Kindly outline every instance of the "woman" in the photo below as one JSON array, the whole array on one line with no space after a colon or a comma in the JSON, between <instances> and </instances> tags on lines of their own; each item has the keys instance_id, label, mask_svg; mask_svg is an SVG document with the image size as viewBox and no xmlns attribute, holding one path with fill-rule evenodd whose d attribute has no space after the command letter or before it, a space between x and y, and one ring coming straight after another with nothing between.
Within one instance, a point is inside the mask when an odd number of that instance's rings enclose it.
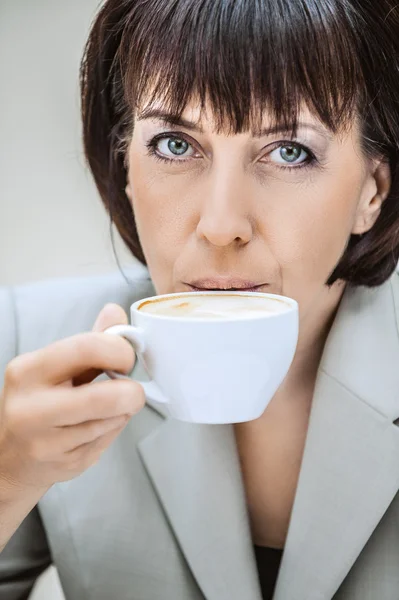
<instances>
[{"instance_id":1,"label":"woman","mask_svg":"<svg viewBox=\"0 0 399 600\"><path fill-rule=\"evenodd\" d=\"M149 270L131 273L128 284L117 276L41 284L2 291L2 335L1 372L5 371L0 442L1 519L0 600L25 599L39 573L52 562L57 566L67 599L210 600L325 600L394 600L399 591L399 430L399 281L395 269L399 256L398 158L399 154L399 10L394 0L295 0L107 0L93 23L81 71L84 140L87 158L103 201L130 250ZM147 295L207 289L253 288L296 298L300 311L299 343L291 369L263 415L255 421L217 427L176 422L145 397L139 382L108 380L99 374L108 369L130 372L135 359L127 341L102 334L108 326L126 322L130 303Z\"/></svg>"}]
</instances>

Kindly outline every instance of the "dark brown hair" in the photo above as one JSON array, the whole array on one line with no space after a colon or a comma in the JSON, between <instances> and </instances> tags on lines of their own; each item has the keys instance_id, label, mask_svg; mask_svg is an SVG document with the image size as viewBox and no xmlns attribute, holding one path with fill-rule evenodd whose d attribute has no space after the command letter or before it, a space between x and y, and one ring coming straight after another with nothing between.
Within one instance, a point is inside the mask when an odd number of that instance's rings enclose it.
<instances>
[{"instance_id":1,"label":"dark brown hair","mask_svg":"<svg viewBox=\"0 0 399 600\"><path fill-rule=\"evenodd\" d=\"M392 174L391 191L374 226L364 236L350 236L345 253L329 279L328 285L340 278L354 285L376 286L384 282L394 270L399 258L399 10L396 0L203 0L107 0L94 20L81 65L82 116L85 153L103 202L129 249L145 265L145 259L138 237L132 208L125 193L126 179L125 153L134 125L134 115L143 101L160 100L174 115L180 115L191 98L199 98L202 106L209 102L218 120L218 127L237 133L258 125L266 106L276 123L283 123L295 132L300 105L304 102L319 119L335 133L358 116L361 122L363 146L366 155L382 157L389 162Z\"/></svg>"}]
</instances>

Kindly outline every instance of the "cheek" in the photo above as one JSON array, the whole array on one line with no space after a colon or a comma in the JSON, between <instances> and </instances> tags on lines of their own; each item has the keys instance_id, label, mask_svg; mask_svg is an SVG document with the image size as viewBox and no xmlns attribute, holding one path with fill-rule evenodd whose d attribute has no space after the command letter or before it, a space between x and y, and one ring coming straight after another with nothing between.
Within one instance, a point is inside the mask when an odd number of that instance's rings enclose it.
<instances>
[{"instance_id":1,"label":"cheek","mask_svg":"<svg viewBox=\"0 0 399 600\"><path fill-rule=\"evenodd\" d=\"M191 200L187 194L187 186L181 181L182 177L176 178L172 176L155 172L147 167L144 163L136 162L130 171L130 178L133 197L132 201L135 214L141 234L146 236L155 233L157 238L164 240L165 236L174 239L179 238L179 234L183 233L187 219Z\"/></svg>"},{"instance_id":2,"label":"cheek","mask_svg":"<svg viewBox=\"0 0 399 600\"><path fill-rule=\"evenodd\" d=\"M187 192L187 183L182 176L176 177L154 169L154 162L144 160L132 153L129 174L132 192L132 203L139 237L147 261L148 267L156 285L159 277L165 277L171 270L184 245L187 241L187 236L195 217L190 213L193 205Z\"/></svg>"},{"instance_id":3,"label":"cheek","mask_svg":"<svg viewBox=\"0 0 399 600\"><path fill-rule=\"evenodd\" d=\"M360 177L349 174L343 177L342 173L334 175L321 175L310 184L296 185L289 190L287 186L283 194L276 189L272 197L279 199L268 213L263 215L262 221L265 225L265 235L272 251L281 266L282 279L286 286L293 282L302 281L319 285L325 282L343 254L352 229L361 188Z\"/></svg>"}]
</instances>

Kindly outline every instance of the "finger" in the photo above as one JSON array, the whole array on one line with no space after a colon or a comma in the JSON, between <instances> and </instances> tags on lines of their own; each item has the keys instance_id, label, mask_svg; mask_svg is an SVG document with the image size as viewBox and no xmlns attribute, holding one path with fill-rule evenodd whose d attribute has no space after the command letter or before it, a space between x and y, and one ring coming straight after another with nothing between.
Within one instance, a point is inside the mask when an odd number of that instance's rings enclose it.
<instances>
[{"instance_id":1,"label":"finger","mask_svg":"<svg viewBox=\"0 0 399 600\"><path fill-rule=\"evenodd\" d=\"M41 399L40 410L35 407L36 419L41 424L41 428L52 426L58 427L74 425L100 419L107 419L124 415L133 415L140 411L145 403L145 396L143 388L140 383L132 380L107 380L84 385L77 388L59 388L47 392Z\"/></svg>"},{"instance_id":2,"label":"finger","mask_svg":"<svg viewBox=\"0 0 399 600\"><path fill-rule=\"evenodd\" d=\"M99 314L97 318L93 327L93 332L101 332L110 327L114 325L123 324L128 324L128 318L126 312L117 304L110 303L106 304Z\"/></svg>"},{"instance_id":3,"label":"finger","mask_svg":"<svg viewBox=\"0 0 399 600\"><path fill-rule=\"evenodd\" d=\"M128 317L124 310L119 305L110 303L104 306L97 318L93 327L93 332L101 332L114 325L121 324L128 324ZM73 378L73 385L77 386L89 383L101 374L102 371L98 369L91 369Z\"/></svg>"},{"instance_id":4,"label":"finger","mask_svg":"<svg viewBox=\"0 0 399 600\"><path fill-rule=\"evenodd\" d=\"M51 440L49 440L49 444L56 448L58 453L67 453L85 444L89 444L109 433L126 425L130 418L127 414L122 416L114 417L107 419L100 419L78 424L78 425L57 428L54 432Z\"/></svg>"},{"instance_id":5,"label":"finger","mask_svg":"<svg viewBox=\"0 0 399 600\"><path fill-rule=\"evenodd\" d=\"M23 381L24 385L45 384L55 385L76 378L86 372L95 369L100 371L113 370L127 374L133 369L135 358L135 353L130 343L120 336L101 333L83 333L56 342L46 347L19 358L19 365L20 373L14 372L14 378L18 381Z\"/></svg>"},{"instance_id":6,"label":"finger","mask_svg":"<svg viewBox=\"0 0 399 600\"><path fill-rule=\"evenodd\" d=\"M65 453L69 461L74 462L79 462L84 461L88 466L98 461L101 455L112 443L120 434L125 427L128 421L125 424L103 435L92 442L86 443L74 449L69 452Z\"/></svg>"}]
</instances>

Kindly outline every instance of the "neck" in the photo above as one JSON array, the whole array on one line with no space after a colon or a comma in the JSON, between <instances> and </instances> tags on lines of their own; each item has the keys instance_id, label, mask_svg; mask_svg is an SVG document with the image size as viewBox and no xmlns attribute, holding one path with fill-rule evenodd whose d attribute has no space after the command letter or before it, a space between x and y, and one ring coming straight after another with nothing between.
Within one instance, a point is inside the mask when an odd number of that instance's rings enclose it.
<instances>
[{"instance_id":1,"label":"neck","mask_svg":"<svg viewBox=\"0 0 399 600\"><path fill-rule=\"evenodd\" d=\"M253 458L251 448L270 443L276 442L277 446L284 446L298 450L298 455L302 455L308 426L316 379L325 344L339 306L346 284L336 284L330 289L326 288L306 315L300 316L299 338L294 359L286 376L264 412L258 419L249 422L234 424L234 430L241 458L249 456L249 461L252 466L258 462L259 458Z\"/></svg>"},{"instance_id":2,"label":"neck","mask_svg":"<svg viewBox=\"0 0 399 600\"><path fill-rule=\"evenodd\" d=\"M312 384L316 378L326 341L333 323L341 300L345 289L345 283L338 283L329 288L325 288L315 302L304 316L300 319L298 343L295 355L290 368L284 381L284 385L292 389L301 389Z\"/></svg>"},{"instance_id":3,"label":"neck","mask_svg":"<svg viewBox=\"0 0 399 600\"><path fill-rule=\"evenodd\" d=\"M325 344L335 317L345 289L345 283L338 283L330 288L325 288L306 314L300 317L299 336L295 355L287 375L275 394L270 404L272 410L266 410L259 420L265 419L267 421L271 413L286 415L286 411L298 413L304 415L309 413L313 396L315 383Z\"/></svg>"}]
</instances>

